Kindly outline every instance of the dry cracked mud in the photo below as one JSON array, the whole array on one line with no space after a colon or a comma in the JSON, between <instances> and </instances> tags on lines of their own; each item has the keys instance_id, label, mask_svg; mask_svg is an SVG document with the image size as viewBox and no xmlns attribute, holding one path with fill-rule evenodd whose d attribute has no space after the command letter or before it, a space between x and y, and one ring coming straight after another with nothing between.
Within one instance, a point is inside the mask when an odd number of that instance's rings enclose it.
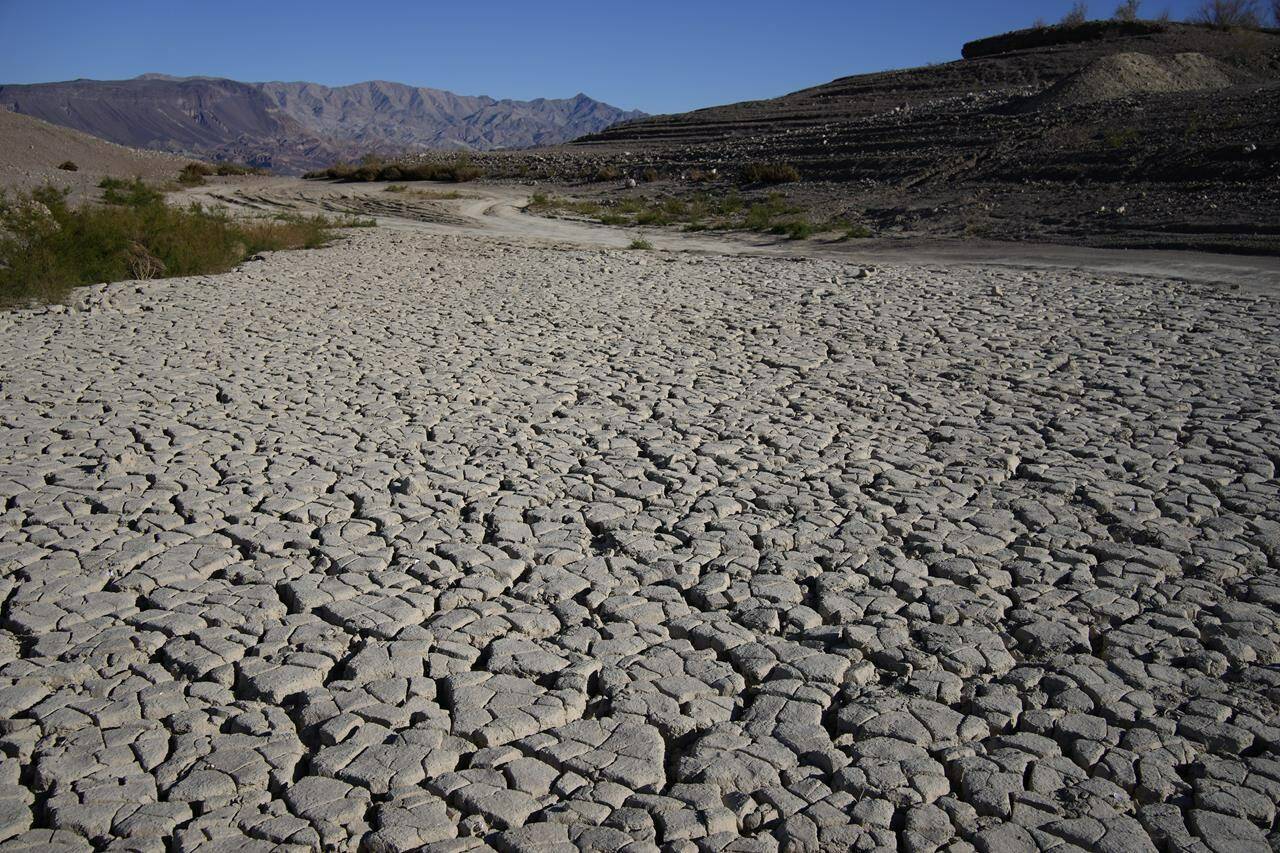
<instances>
[{"instance_id":1,"label":"dry cracked mud","mask_svg":"<svg viewBox=\"0 0 1280 853\"><path fill-rule=\"evenodd\" d=\"M76 307L0 316L0 842L10 850L719 851L1269 851L1276 847L1280 777L1280 320L1273 297L1168 281L1072 272L892 265L861 274L849 262L538 248L490 239L378 229L317 252L270 256L225 276L97 287Z\"/></svg>"}]
</instances>

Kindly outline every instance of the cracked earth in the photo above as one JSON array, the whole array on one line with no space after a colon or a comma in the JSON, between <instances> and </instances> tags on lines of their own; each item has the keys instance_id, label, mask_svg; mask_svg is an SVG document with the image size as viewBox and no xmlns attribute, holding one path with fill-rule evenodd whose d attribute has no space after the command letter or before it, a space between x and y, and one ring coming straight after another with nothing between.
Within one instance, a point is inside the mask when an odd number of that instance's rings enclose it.
<instances>
[{"instance_id":1,"label":"cracked earth","mask_svg":"<svg viewBox=\"0 0 1280 853\"><path fill-rule=\"evenodd\" d=\"M95 287L77 307L0 316L0 839L7 850L718 851L1273 851L1280 777L1280 320L1273 297L1176 282L1082 273L890 265L863 277L849 262L542 248L494 239L375 229L324 251L272 255L225 276Z\"/></svg>"}]
</instances>

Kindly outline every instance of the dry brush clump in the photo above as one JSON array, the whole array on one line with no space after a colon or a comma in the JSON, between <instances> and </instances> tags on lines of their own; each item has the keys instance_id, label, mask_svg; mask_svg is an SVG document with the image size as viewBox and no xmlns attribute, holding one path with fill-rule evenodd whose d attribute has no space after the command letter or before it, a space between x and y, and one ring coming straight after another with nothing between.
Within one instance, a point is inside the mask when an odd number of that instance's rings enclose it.
<instances>
[{"instance_id":1,"label":"dry brush clump","mask_svg":"<svg viewBox=\"0 0 1280 853\"><path fill-rule=\"evenodd\" d=\"M634 196L608 201L577 200L537 193L531 197L527 210L546 215L565 215L588 218L609 225L656 227L678 226L685 232L716 231L750 231L783 236L790 240L802 240L826 233L841 234L840 239L873 236L863 225L851 225L848 221L814 219L776 192L750 202L733 191L726 195L701 194L688 198L672 197L652 199Z\"/></svg>"},{"instance_id":2,"label":"dry brush clump","mask_svg":"<svg viewBox=\"0 0 1280 853\"><path fill-rule=\"evenodd\" d=\"M207 274L227 271L259 251L318 247L332 240L338 227L373 224L368 221L289 216L249 220L233 219L224 211L195 206L182 208L166 204L161 193L139 181L104 180L104 205L69 206L66 191L48 186L10 198L0 193L0 305L61 301L75 286L120 280Z\"/></svg>"},{"instance_id":3,"label":"dry brush clump","mask_svg":"<svg viewBox=\"0 0 1280 853\"><path fill-rule=\"evenodd\" d=\"M1062 26L1078 26L1084 24L1088 18L1088 8L1086 3L1082 2L1077 2L1072 5L1070 10L1064 15L1060 22Z\"/></svg>"},{"instance_id":4,"label":"dry brush clump","mask_svg":"<svg viewBox=\"0 0 1280 853\"><path fill-rule=\"evenodd\" d=\"M214 172L219 176L265 175L270 174L268 170L262 168L234 162L219 162L214 167Z\"/></svg>"},{"instance_id":5,"label":"dry brush clump","mask_svg":"<svg viewBox=\"0 0 1280 853\"><path fill-rule=\"evenodd\" d=\"M204 184L206 178L215 174L214 168L204 163L192 162L185 165L180 171L178 177L178 182L184 186L199 186Z\"/></svg>"},{"instance_id":6,"label":"dry brush clump","mask_svg":"<svg viewBox=\"0 0 1280 853\"><path fill-rule=\"evenodd\" d=\"M796 166L785 163L759 163L747 163L742 169L742 178L746 183L757 184L777 184L797 182L802 178Z\"/></svg>"},{"instance_id":7,"label":"dry brush clump","mask_svg":"<svg viewBox=\"0 0 1280 853\"><path fill-rule=\"evenodd\" d=\"M1117 21L1126 22L1132 22L1139 20L1139 13L1141 5L1141 0L1123 0L1113 14L1113 19Z\"/></svg>"},{"instance_id":8,"label":"dry brush clump","mask_svg":"<svg viewBox=\"0 0 1280 853\"><path fill-rule=\"evenodd\" d=\"M1262 26L1262 15L1257 0L1204 0L1192 18L1193 22L1224 28L1240 27L1245 28L1257 28Z\"/></svg>"},{"instance_id":9,"label":"dry brush clump","mask_svg":"<svg viewBox=\"0 0 1280 853\"><path fill-rule=\"evenodd\" d=\"M384 163L374 158L367 158L360 164L337 164L328 168L305 173L304 179L330 179L342 182L409 181L468 182L484 176L482 170L471 162L470 158L463 156L447 163L432 162L414 163L398 162Z\"/></svg>"}]
</instances>

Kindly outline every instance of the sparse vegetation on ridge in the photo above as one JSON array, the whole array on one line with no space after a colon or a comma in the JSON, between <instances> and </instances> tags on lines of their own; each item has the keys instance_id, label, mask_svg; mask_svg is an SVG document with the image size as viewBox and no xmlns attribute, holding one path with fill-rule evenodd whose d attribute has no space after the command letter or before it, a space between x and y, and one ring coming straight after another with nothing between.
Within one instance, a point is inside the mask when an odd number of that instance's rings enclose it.
<instances>
[{"instance_id":1,"label":"sparse vegetation on ridge","mask_svg":"<svg viewBox=\"0 0 1280 853\"><path fill-rule=\"evenodd\" d=\"M1257 0L1204 0L1191 20L1195 22L1223 28L1235 27L1254 28L1262 26L1262 15ZM1276 19L1280 23L1280 15Z\"/></svg>"},{"instance_id":2,"label":"sparse vegetation on ridge","mask_svg":"<svg viewBox=\"0 0 1280 853\"><path fill-rule=\"evenodd\" d=\"M863 225L854 226L845 221L814 221L788 202L781 193L773 193L763 199L750 203L737 193L716 197L701 194L690 198L649 199L630 197L607 203L587 200L575 200L535 192L526 209L531 212L550 216L565 215L587 218L608 225L637 226L679 226L686 232L709 231L749 231L779 235L795 240L809 238L826 232L843 232L850 236L872 236ZM858 229L867 233L848 234Z\"/></svg>"},{"instance_id":3,"label":"sparse vegetation on ridge","mask_svg":"<svg viewBox=\"0 0 1280 853\"><path fill-rule=\"evenodd\" d=\"M375 158L367 158L360 164L338 164L325 169L306 173L302 176L307 179L330 179L344 182L407 181L432 181L461 183L475 180L483 176L482 170L473 164L469 157L464 155L448 163L407 163L401 162L385 163Z\"/></svg>"},{"instance_id":4,"label":"sparse vegetation on ridge","mask_svg":"<svg viewBox=\"0 0 1280 853\"><path fill-rule=\"evenodd\" d=\"M1186 18L1184 22L1224 29L1238 28L1247 29L1257 29L1269 25L1280 28L1280 0L1270 0L1270 21L1263 8L1262 0L1203 0L1198 8ZM1144 21L1168 25L1173 19L1171 12L1167 9L1153 16L1143 17L1140 13L1143 0L1121 0L1111 17L1112 21L1127 24L1133 24ZM1057 26L1066 27L1077 27L1089 23L1087 3L1075 2ZM1043 30L1049 28L1044 18L1037 18L1031 25L1031 30Z\"/></svg>"},{"instance_id":5,"label":"sparse vegetation on ridge","mask_svg":"<svg viewBox=\"0 0 1280 853\"><path fill-rule=\"evenodd\" d=\"M1124 22L1132 22L1139 20L1139 13L1141 5L1141 0L1123 0L1117 7L1113 15L1113 20Z\"/></svg>"},{"instance_id":6,"label":"sparse vegetation on ridge","mask_svg":"<svg viewBox=\"0 0 1280 853\"><path fill-rule=\"evenodd\" d=\"M374 225L372 220L284 215L252 220L232 219L225 211L196 206L181 208L166 204L161 193L140 181L103 180L104 205L69 206L66 191L49 186L12 197L0 193L0 305L61 301L76 286L109 281L207 274L227 271L260 251L321 247L335 238L335 228Z\"/></svg>"},{"instance_id":7,"label":"sparse vegetation on ridge","mask_svg":"<svg viewBox=\"0 0 1280 853\"><path fill-rule=\"evenodd\" d=\"M1065 14L1060 23L1064 26L1078 26L1085 23L1088 19L1088 8L1086 3L1082 2L1077 2L1072 5L1070 10Z\"/></svg>"}]
</instances>

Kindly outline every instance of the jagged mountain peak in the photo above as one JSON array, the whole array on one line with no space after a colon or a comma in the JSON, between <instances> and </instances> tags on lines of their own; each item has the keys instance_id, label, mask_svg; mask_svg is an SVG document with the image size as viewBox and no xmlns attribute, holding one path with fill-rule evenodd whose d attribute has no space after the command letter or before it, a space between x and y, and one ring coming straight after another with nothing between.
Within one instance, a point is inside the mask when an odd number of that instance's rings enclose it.
<instances>
[{"instance_id":1,"label":"jagged mountain peak","mask_svg":"<svg viewBox=\"0 0 1280 853\"><path fill-rule=\"evenodd\" d=\"M243 82L219 77L180 77L154 72L123 81L80 80L46 84L0 85L0 106L129 146L180 153L210 159L232 159L294 173L369 153L389 155L426 149L483 150L555 144L600 131L617 122L645 115L638 111L625 111L580 93L566 99L502 100L377 79L335 87L304 81Z\"/></svg>"}]
</instances>

